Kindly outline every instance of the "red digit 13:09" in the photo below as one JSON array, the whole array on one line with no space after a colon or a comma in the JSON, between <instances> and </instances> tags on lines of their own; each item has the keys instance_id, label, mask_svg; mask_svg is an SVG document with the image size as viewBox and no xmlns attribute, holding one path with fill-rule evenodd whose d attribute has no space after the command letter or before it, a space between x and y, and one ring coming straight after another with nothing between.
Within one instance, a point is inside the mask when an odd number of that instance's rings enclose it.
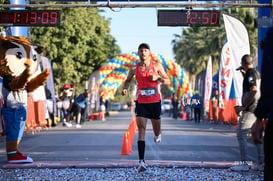
<instances>
[{"instance_id":1,"label":"red digit 13:09","mask_svg":"<svg viewBox=\"0 0 273 181\"><path fill-rule=\"evenodd\" d=\"M44 12L40 13L36 12L24 12L16 13L15 11L14 16L14 24L56 24L57 22L58 17L57 12Z\"/></svg>"}]
</instances>

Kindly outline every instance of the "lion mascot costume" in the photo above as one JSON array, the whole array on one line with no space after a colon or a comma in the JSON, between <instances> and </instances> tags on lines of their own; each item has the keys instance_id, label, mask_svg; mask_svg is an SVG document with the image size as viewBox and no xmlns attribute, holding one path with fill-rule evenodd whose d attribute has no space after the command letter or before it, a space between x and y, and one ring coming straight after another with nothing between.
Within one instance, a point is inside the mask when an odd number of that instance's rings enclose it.
<instances>
[{"instance_id":1,"label":"lion mascot costume","mask_svg":"<svg viewBox=\"0 0 273 181\"><path fill-rule=\"evenodd\" d=\"M16 36L4 37L0 36L0 75L3 79L3 84L2 91L4 102L1 110L2 112L3 119L2 123L4 132L6 136L6 145L7 159L9 163L29 163L33 162L32 158L24 155L18 150L18 146L22 138L25 126L27 114L27 101L28 93L32 92L40 86L45 84L50 73L48 69L37 75L33 77L33 74L36 70L37 66L39 66L38 60L38 53L42 53L42 48L43 47L31 44L28 38L22 37L14 37Z\"/></svg>"}]
</instances>

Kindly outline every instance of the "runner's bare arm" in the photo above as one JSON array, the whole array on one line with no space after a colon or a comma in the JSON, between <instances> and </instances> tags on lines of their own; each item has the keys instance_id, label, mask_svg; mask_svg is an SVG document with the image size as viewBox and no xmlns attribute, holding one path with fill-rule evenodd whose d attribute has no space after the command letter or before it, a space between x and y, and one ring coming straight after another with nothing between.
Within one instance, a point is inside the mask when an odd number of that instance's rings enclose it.
<instances>
[{"instance_id":1,"label":"runner's bare arm","mask_svg":"<svg viewBox=\"0 0 273 181\"><path fill-rule=\"evenodd\" d=\"M131 68L126 79L124 83L124 86L121 94L123 95L123 96L127 94L127 90L130 84L130 83L136 72L136 67L135 66Z\"/></svg>"},{"instance_id":2,"label":"runner's bare arm","mask_svg":"<svg viewBox=\"0 0 273 181\"><path fill-rule=\"evenodd\" d=\"M169 85L170 84L170 80L162 65L163 64L158 63L157 62L155 66L156 68L158 73L161 77L162 80L158 79L164 84Z\"/></svg>"}]
</instances>

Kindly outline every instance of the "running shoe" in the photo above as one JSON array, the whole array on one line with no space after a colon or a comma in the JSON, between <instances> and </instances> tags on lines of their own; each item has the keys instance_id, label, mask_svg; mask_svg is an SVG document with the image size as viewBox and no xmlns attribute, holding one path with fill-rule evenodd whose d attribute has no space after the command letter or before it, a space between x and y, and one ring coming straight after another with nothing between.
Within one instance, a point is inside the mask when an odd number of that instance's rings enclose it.
<instances>
[{"instance_id":1,"label":"running shoe","mask_svg":"<svg viewBox=\"0 0 273 181\"><path fill-rule=\"evenodd\" d=\"M233 171L249 171L249 165L245 163L237 165L231 167L230 169Z\"/></svg>"},{"instance_id":2,"label":"running shoe","mask_svg":"<svg viewBox=\"0 0 273 181\"><path fill-rule=\"evenodd\" d=\"M147 170L146 166L147 168L147 166L143 160L142 159L139 163L138 170L138 172L143 172Z\"/></svg>"},{"instance_id":3,"label":"running shoe","mask_svg":"<svg viewBox=\"0 0 273 181\"><path fill-rule=\"evenodd\" d=\"M160 143L161 141L161 134L157 135L159 136L154 136L154 142L156 143Z\"/></svg>"}]
</instances>

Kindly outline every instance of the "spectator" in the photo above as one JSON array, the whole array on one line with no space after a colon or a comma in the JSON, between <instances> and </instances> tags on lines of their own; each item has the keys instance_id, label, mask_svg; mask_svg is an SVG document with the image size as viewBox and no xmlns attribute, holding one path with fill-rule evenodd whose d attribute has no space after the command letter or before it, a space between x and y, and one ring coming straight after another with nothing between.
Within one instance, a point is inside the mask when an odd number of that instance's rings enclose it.
<instances>
[{"instance_id":1,"label":"spectator","mask_svg":"<svg viewBox=\"0 0 273 181\"><path fill-rule=\"evenodd\" d=\"M192 105L191 104L191 99L189 95L185 95L183 99L183 102L184 110L186 114L186 120L192 120L192 116L190 115L192 115L191 110Z\"/></svg>"},{"instance_id":2,"label":"spectator","mask_svg":"<svg viewBox=\"0 0 273 181\"><path fill-rule=\"evenodd\" d=\"M249 171L249 166L247 162L247 153L248 149L247 144L247 136L256 119L254 112L258 101L260 97L260 84L261 80L259 72L256 69L255 71L253 59L250 55L245 54L241 59L241 65L238 69L242 74L244 78L242 88L243 86L242 106L236 106L235 110L237 114L241 114L238 122L237 137L239 145L241 159L240 164L235 166L231 167L231 170L236 171ZM255 164L255 169L260 170L263 166L263 161L262 144L255 144L258 154L258 161L256 166Z\"/></svg>"},{"instance_id":3,"label":"spectator","mask_svg":"<svg viewBox=\"0 0 273 181\"><path fill-rule=\"evenodd\" d=\"M215 90L213 93L211 100L212 102L212 118L215 123L219 123L219 109L218 105L219 101L218 102L219 98L218 90Z\"/></svg>"},{"instance_id":4,"label":"spectator","mask_svg":"<svg viewBox=\"0 0 273 181\"><path fill-rule=\"evenodd\" d=\"M78 96L77 97L74 104L73 109L74 116L76 116L76 128L81 128L81 124L86 121L86 117L85 112L86 114L86 109L88 106L89 105L88 90L85 90L84 93L83 93Z\"/></svg>"},{"instance_id":5,"label":"spectator","mask_svg":"<svg viewBox=\"0 0 273 181\"><path fill-rule=\"evenodd\" d=\"M106 116L109 116L109 112L110 106L109 108L110 102L110 100L108 98L105 102Z\"/></svg>"},{"instance_id":6,"label":"spectator","mask_svg":"<svg viewBox=\"0 0 273 181\"><path fill-rule=\"evenodd\" d=\"M99 116L100 114L100 119L103 121L107 120L105 118L105 109L106 111L105 104L105 98L104 100L103 96L104 95L100 96L100 101L99 99L100 107L100 112Z\"/></svg>"},{"instance_id":7,"label":"spectator","mask_svg":"<svg viewBox=\"0 0 273 181\"><path fill-rule=\"evenodd\" d=\"M74 101L74 91L70 84L65 84L63 87L63 91L60 96L60 100L62 101L62 112L64 117L63 120L63 126L71 127L73 125L70 123L71 109L72 108Z\"/></svg>"},{"instance_id":8,"label":"spectator","mask_svg":"<svg viewBox=\"0 0 273 181\"><path fill-rule=\"evenodd\" d=\"M194 109L194 117L195 123L200 123L201 118L201 114L203 106L203 100L201 96L199 95L199 91L197 90L195 90L195 94L193 95L191 99L191 103Z\"/></svg>"},{"instance_id":9,"label":"spectator","mask_svg":"<svg viewBox=\"0 0 273 181\"><path fill-rule=\"evenodd\" d=\"M263 53L262 65L261 74L261 96L258 102L258 104L255 110L255 115L257 116L257 120L252 129L252 138L255 143L262 143L263 128L263 124L262 120L267 118L265 129L264 140L263 138L264 144L264 157L265 155L264 164L264 181L273 181L273 146L272 142L273 138L273 86L272 82L273 72L273 52L272 48L273 36L273 28L270 28L267 33L265 39L262 43Z\"/></svg>"},{"instance_id":10,"label":"spectator","mask_svg":"<svg viewBox=\"0 0 273 181\"><path fill-rule=\"evenodd\" d=\"M177 119L178 112L178 108L179 102L176 95L173 93L172 96L172 100L171 100L173 108L173 118L176 119Z\"/></svg>"}]
</instances>

